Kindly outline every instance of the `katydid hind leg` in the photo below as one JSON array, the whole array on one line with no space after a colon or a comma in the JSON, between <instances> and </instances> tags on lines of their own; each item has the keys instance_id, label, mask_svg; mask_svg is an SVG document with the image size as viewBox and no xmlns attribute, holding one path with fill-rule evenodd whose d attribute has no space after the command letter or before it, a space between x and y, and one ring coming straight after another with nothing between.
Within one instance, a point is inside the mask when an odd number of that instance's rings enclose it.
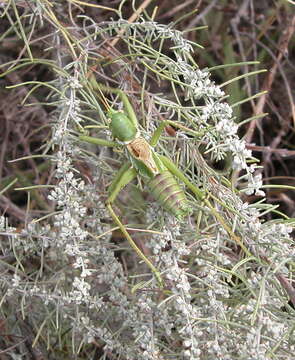
<instances>
[{"instance_id":1,"label":"katydid hind leg","mask_svg":"<svg viewBox=\"0 0 295 360\"><path fill-rule=\"evenodd\" d=\"M131 246L137 254L146 264L151 270L154 274L160 286L162 287L163 285L162 279L159 271L158 270L139 248L134 241L128 232L126 228L120 220L118 216L116 214L111 205L112 204L108 202L107 207L114 221L120 229L123 234Z\"/></svg>"},{"instance_id":2,"label":"katydid hind leg","mask_svg":"<svg viewBox=\"0 0 295 360\"><path fill-rule=\"evenodd\" d=\"M112 207L112 204L115 200L120 191L130 182L135 178L137 174L136 170L132 167L130 161L122 166L109 188L109 196L107 202L107 207L114 221L121 231L131 246L135 251L140 258L144 261L154 274L161 287L162 285L162 280L159 272L149 259L148 259L138 247L117 215Z\"/></svg>"},{"instance_id":3,"label":"katydid hind leg","mask_svg":"<svg viewBox=\"0 0 295 360\"><path fill-rule=\"evenodd\" d=\"M201 190L190 181L183 173L168 157L161 155L159 155L159 157L163 163L171 173L185 184L194 194L198 200L203 200L204 198L204 194L202 190Z\"/></svg>"}]
</instances>

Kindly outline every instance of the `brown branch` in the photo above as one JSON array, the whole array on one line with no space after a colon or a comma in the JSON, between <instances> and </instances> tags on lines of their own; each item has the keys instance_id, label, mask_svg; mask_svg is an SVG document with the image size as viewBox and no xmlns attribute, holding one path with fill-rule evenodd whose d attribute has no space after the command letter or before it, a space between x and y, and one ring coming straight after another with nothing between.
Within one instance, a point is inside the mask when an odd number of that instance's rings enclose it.
<instances>
[{"instance_id":1,"label":"brown branch","mask_svg":"<svg viewBox=\"0 0 295 360\"><path fill-rule=\"evenodd\" d=\"M280 63L282 59L286 54L288 50L289 43L292 38L295 28L295 17L294 15L286 25L286 29L281 36L278 47L279 51L276 60L264 80L262 87L262 91L270 91ZM264 112L264 108L268 94L263 94L259 99L257 104L254 109L254 116L260 114ZM245 140L247 143L251 143L257 123L256 119L250 123L249 127L245 136ZM294 122L295 125L295 111L294 104L292 101L291 105Z\"/></svg>"}]
</instances>

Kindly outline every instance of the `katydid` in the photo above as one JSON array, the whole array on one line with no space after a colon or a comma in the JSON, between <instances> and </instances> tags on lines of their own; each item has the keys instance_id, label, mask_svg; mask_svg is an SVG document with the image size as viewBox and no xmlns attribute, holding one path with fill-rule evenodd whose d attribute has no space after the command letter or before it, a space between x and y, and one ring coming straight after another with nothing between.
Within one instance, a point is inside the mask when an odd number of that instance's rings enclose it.
<instances>
[{"instance_id":1,"label":"katydid","mask_svg":"<svg viewBox=\"0 0 295 360\"><path fill-rule=\"evenodd\" d=\"M129 161L122 166L113 180L108 190L107 207L113 219L136 252L143 259L153 272L161 284L161 277L159 272L136 245L120 220L113 210L112 205L120 191L137 176L141 176L154 197L164 209L173 215L179 220L182 220L192 212L184 191L177 182L176 178L182 181L193 193L197 199L203 199L203 192L190 182L190 181L177 167L170 159L165 156L156 153L154 149L160 138L162 132L167 123L164 120L157 129L156 129L149 142L141 136L136 115L125 93L121 90L108 87L97 83L92 75L90 82L93 90L97 90L100 94L100 98L104 103L107 109L107 114L110 119L109 126L110 130L115 141L110 141L81 135L80 140L104 146L121 146L125 148ZM124 105L124 112L115 110L110 107L104 97L103 92L115 93L119 95Z\"/></svg>"}]
</instances>

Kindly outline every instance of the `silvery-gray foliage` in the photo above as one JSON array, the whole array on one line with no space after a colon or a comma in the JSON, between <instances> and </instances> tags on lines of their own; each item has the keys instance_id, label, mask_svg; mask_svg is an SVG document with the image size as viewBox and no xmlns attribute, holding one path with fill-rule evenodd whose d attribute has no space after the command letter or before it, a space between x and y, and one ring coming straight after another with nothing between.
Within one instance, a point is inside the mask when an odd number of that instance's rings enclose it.
<instances>
[{"instance_id":1,"label":"silvery-gray foliage","mask_svg":"<svg viewBox=\"0 0 295 360\"><path fill-rule=\"evenodd\" d=\"M43 262L51 271L45 269L35 278L25 278L17 272L3 275L0 282L7 302L14 297L22 300L25 307L34 304L37 320L46 322L45 306L58 315L60 326L69 327L75 351L86 343L102 342L106 350L122 359L139 360L171 359L214 360L252 359L261 360L270 359L273 353L279 359L290 359L295 347L290 336L295 323L286 315L283 322L281 309L285 299L275 277L276 271L288 276L288 263L294 260L294 250L291 246L290 229L283 221L263 221L261 214L268 209L267 205L242 203L241 193L263 195L261 176L254 173L258 166L251 163L251 153L237 134L238 127L233 116L232 109L224 100L225 94L210 78L210 70L197 68L191 57L197 45L185 39L182 33L174 28L141 18L136 23L129 23L123 19L97 24L91 18L83 16L83 26L74 29L80 36L80 58L67 62L61 33L56 33L53 38L56 54L56 79L51 84L57 91L51 95L57 106L53 114L52 143L55 147L54 157L56 185L47 198L55 204L56 213L40 222L32 221L18 234L1 216L1 233L6 239L3 244L6 253L26 256L31 252L42 253ZM125 161L124 154L111 153L101 148L87 147L77 140L74 132L88 123L89 118L102 127L107 123L99 103L84 87L87 62L99 52L107 36L114 36L122 31L121 36L131 54L136 53L136 61L118 62L129 73L135 76L139 67L158 81L168 81L183 92L187 107L176 96L168 98L158 93L152 97L153 105L148 115L148 126L141 125L145 137L149 138L158 124L158 117L179 121L186 127L200 133L199 137L187 136L185 131L179 131L176 139L164 139L159 145L159 152L173 154L178 139L183 154L173 158L192 180L205 188L219 200L211 203L232 232L238 234L253 256L240 256L234 239L207 206L199 203L189 195L197 216L181 224L152 201L145 208L143 225L151 232L143 232L142 238L150 258L162 274L166 286L162 289L126 243L115 243L112 239L112 221L105 206L106 188L114 175L117 162ZM191 148L206 143L206 151L213 160L224 159L230 152L234 171L243 170L243 175L234 189L210 182L211 170L193 162ZM92 178L86 181L75 165L77 158L84 158L91 168ZM170 41L174 59L161 52L161 41ZM121 250L129 250L130 264L120 261ZM121 200L132 219L136 219L125 198ZM104 126L98 133L109 138L109 131ZM268 258L269 264L260 260L261 255ZM195 173L191 170L195 164L200 167ZM204 104L197 105L201 98ZM122 87L126 85L121 77Z\"/></svg>"}]
</instances>

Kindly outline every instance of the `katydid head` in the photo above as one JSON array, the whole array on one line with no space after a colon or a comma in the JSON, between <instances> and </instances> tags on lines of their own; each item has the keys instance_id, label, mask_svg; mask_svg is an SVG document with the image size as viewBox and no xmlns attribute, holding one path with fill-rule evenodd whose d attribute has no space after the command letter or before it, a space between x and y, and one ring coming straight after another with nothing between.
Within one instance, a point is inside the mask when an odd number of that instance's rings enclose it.
<instances>
[{"instance_id":1,"label":"katydid head","mask_svg":"<svg viewBox=\"0 0 295 360\"><path fill-rule=\"evenodd\" d=\"M135 139L138 135L138 130L134 124L123 111L116 111L110 108L107 114L108 116L111 120L109 126L113 136L115 138L122 142L129 142Z\"/></svg>"}]
</instances>

